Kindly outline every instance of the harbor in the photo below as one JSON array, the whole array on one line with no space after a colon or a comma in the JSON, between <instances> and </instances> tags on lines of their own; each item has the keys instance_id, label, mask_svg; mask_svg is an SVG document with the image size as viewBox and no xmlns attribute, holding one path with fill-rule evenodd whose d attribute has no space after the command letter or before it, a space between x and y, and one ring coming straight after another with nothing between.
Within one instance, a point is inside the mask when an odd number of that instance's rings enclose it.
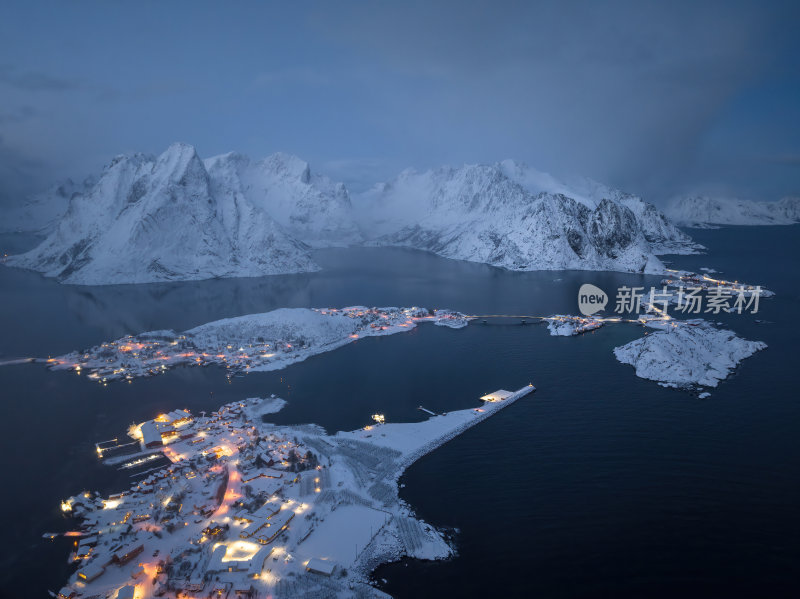
<instances>
[{"instance_id":1,"label":"harbor","mask_svg":"<svg viewBox=\"0 0 800 599\"><path fill-rule=\"evenodd\" d=\"M398 498L397 479L412 462L536 390L531 383L513 392L501 390L482 396L481 406L438 414L419 406L432 417L416 424L387 422L384 414L373 414L373 423L357 430L328 435L315 426L278 427L262 421L263 406L282 405L280 398L252 399L227 404L209 415L196 416L186 409L163 413L129 428L130 443L116 438L96 443L98 458L108 465L135 468L163 458L165 464L151 469L128 489L106 496L87 491L63 500L61 510L78 525L74 531L44 534L51 539L64 535L76 537L70 559L77 568L67 585L51 595L63 599L92 596L121 597L215 597L260 599L280 595L367 591L374 561L410 555L428 559L445 558L453 552L440 532L415 518ZM135 456L107 455L114 447L139 449Z\"/></svg>"}]
</instances>

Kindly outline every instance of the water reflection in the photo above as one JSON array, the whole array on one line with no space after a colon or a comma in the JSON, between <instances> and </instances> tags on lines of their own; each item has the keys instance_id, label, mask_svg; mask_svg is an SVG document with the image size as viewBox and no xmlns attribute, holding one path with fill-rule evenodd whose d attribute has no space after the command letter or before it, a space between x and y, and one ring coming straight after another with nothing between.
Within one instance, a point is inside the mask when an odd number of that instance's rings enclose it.
<instances>
[{"instance_id":1,"label":"water reflection","mask_svg":"<svg viewBox=\"0 0 800 599\"><path fill-rule=\"evenodd\" d=\"M505 271L488 265L443 259L424 252L399 248L354 248L317 251L314 258L324 269L314 273L263 277L133 285L89 286L63 285L32 272L11 268L0 268L0 283L3 289L4 308L0 314L0 328L6 333L0 341L0 356L33 356L54 355L130 334L159 329L183 330L217 319L267 311L282 307L407 306L418 305L430 308L450 308L473 314L502 313L548 315L558 311L575 311L575 295L579 286L588 280L609 291L623 284L657 284L658 278L632 274L571 271L521 273Z\"/></svg>"}]
</instances>

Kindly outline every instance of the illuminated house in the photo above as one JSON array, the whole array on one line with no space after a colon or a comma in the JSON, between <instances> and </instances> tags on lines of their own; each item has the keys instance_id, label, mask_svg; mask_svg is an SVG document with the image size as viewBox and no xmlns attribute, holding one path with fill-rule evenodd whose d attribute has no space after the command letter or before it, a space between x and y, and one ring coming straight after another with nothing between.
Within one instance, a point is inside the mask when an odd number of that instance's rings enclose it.
<instances>
[{"instance_id":1,"label":"illuminated house","mask_svg":"<svg viewBox=\"0 0 800 599\"><path fill-rule=\"evenodd\" d=\"M148 421L141 424L141 429L142 438L141 442L144 448L151 448L163 446L163 441L161 433L158 429L154 421Z\"/></svg>"},{"instance_id":2,"label":"illuminated house","mask_svg":"<svg viewBox=\"0 0 800 599\"><path fill-rule=\"evenodd\" d=\"M98 564L90 564L81 570L77 573L78 579L84 582L90 582L98 578L105 572L105 568Z\"/></svg>"},{"instance_id":3,"label":"illuminated house","mask_svg":"<svg viewBox=\"0 0 800 599\"><path fill-rule=\"evenodd\" d=\"M173 441L186 438L193 436L193 432L190 431L185 434L181 434L179 429L193 421L191 413L186 410L175 410L167 414L162 414L153 420L144 422L141 426L140 430L142 437L141 442L143 448L154 448L159 447Z\"/></svg>"},{"instance_id":4,"label":"illuminated house","mask_svg":"<svg viewBox=\"0 0 800 599\"><path fill-rule=\"evenodd\" d=\"M263 569L266 560L272 552L272 547L263 547L253 542L238 540L233 542L221 543L214 546L206 571L207 576L224 572L246 572L250 575L260 574Z\"/></svg>"},{"instance_id":5,"label":"illuminated house","mask_svg":"<svg viewBox=\"0 0 800 599\"><path fill-rule=\"evenodd\" d=\"M501 389L489 394L480 397L481 400L488 402L497 402L502 401L514 394L506 390Z\"/></svg>"},{"instance_id":6,"label":"illuminated house","mask_svg":"<svg viewBox=\"0 0 800 599\"><path fill-rule=\"evenodd\" d=\"M133 543L120 549L113 555L112 560L113 561L119 564L126 564L139 554L143 552L144 548L142 544Z\"/></svg>"},{"instance_id":7,"label":"illuminated house","mask_svg":"<svg viewBox=\"0 0 800 599\"><path fill-rule=\"evenodd\" d=\"M307 571L327 576L331 576L335 568L334 562L325 559L313 558L307 562L306 567Z\"/></svg>"},{"instance_id":8,"label":"illuminated house","mask_svg":"<svg viewBox=\"0 0 800 599\"><path fill-rule=\"evenodd\" d=\"M279 534L288 527L289 523L295 515L292 510L287 509L281 511L267 520L256 532L251 535L253 539L264 545L268 544Z\"/></svg>"},{"instance_id":9,"label":"illuminated house","mask_svg":"<svg viewBox=\"0 0 800 599\"><path fill-rule=\"evenodd\" d=\"M215 536L219 535L228 530L229 526L226 524L222 524L212 521L203 531L204 534L208 536Z\"/></svg>"},{"instance_id":10,"label":"illuminated house","mask_svg":"<svg viewBox=\"0 0 800 599\"><path fill-rule=\"evenodd\" d=\"M186 410L175 410L167 414L170 423L174 428L179 428L185 424L189 423L192 419L191 413Z\"/></svg>"}]
</instances>

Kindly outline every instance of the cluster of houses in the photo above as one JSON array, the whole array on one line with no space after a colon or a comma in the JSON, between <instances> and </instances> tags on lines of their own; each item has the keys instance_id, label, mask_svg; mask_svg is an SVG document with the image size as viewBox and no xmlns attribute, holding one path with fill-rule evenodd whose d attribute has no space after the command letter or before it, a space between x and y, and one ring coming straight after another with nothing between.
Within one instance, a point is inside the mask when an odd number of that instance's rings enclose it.
<instances>
[{"instance_id":1,"label":"cluster of houses","mask_svg":"<svg viewBox=\"0 0 800 599\"><path fill-rule=\"evenodd\" d=\"M82 519L73 559L80 564L71 584L60 591L60 598L81 598L83 587L110 587L121 598L133 590L135 599L158 593L167 596L205 592L214 597L249 598L257 596L253 581L270 577L270 559L276 560L276 542L300 512L309 507L286 497L284 491L291 486L310 492L320 492L321 480L316 457L307 449L288 439L275 435L260 435L251 422L257 399L229 404L207 417L196 418L186 409L162 414L133 428L130 433L139 439L143 455L160 449L171 464L137 481L129 490L105 498L85 492L62 503L65 511ZM314 572L330 570L323 559ZM186 541L179 544L169 538L177 534Z\"/></svg>"}]
</instances>

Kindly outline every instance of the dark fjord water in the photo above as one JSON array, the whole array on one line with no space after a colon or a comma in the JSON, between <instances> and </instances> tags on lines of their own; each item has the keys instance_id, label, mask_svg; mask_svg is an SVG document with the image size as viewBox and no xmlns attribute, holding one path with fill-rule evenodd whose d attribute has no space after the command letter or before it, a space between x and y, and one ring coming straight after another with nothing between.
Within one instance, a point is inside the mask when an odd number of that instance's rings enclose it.
<instances>
[{"instance_id":1,"label":"dark fjord water","mask_svg":"<svg viewBox=\"0 0 800 599\"><path fill-rule=\"evenodd\" d=\"M2 510L6 542L0 556L0 597L41 597L68 579L67 541L42 541L41 532L62 530L70 524L59 515L59 500L86 488L110 493L129 485L128 475L97 464L92 442L118 436L128 424L177 407L208 411L234 399L276 393L290 402L273 420L282 423L316 422L331 432L363 426L377 409L394 422L423 419L418 404L437 411L475 406L482 392L534 383L539 390L417 462L402 479L402 495L428 523L454 529L458 557L445 563L401 562L378 569L381 587L397 597L475 596L618 597L795 596L800 555L800 455L794 322L800 307L798 226L691 231L694 237L711 248L706 256L672 257L679 268L715 267L729 277L762 284L778 294L761 305L761 314L718 317L744 338L765 340L770 347L749 359L706 400L636 378L631 368L615 361L611 349L642 334L634 325L609 326L579 338L552 338L543 326L473 324L459 332L426 324L407 334L362 340L274 373L259 373L227 382L222 369L177 369L157 378L100 386L72 373L51 372L36 364L0 367L5 449L0 456L3 479ZM54 355L124 335L162 328L185 329L211 320L283 307L414 305L454 308L468 313L575 314L577 287L589 281L612 293L620 284L654 286L659 278L613 273L563 272L513 273L410 251L387 249L321 251L317 257L324 270L315 274L191 283L88 288L61 285L28 272L0 267L0 358ZM18 251L26 240L7 236L1 251Z\"/></svg>"}]
</instances>

